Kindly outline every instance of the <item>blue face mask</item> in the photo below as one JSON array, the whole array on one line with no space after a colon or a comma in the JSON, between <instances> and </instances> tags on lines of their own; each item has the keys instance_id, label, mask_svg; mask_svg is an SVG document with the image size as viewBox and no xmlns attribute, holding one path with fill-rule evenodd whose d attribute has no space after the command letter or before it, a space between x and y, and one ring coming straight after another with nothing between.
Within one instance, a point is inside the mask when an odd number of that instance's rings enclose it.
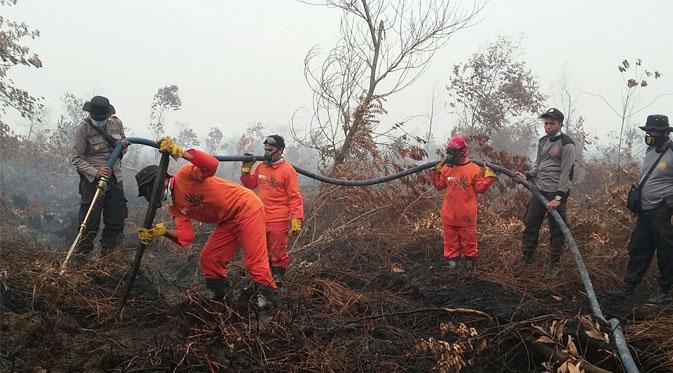
<instances>
[{"instance_id":1,"label":"blue face mask","mask_svg":"<svg viewBox=\"0 0 673 373\"><path fill-rule=\"evenodd\" d=\"M106 119L101 121L99 121L91 119L92 121L93 126L99 129L104 129L106 125L107 120Z\"/></svg>"}]
</instances>

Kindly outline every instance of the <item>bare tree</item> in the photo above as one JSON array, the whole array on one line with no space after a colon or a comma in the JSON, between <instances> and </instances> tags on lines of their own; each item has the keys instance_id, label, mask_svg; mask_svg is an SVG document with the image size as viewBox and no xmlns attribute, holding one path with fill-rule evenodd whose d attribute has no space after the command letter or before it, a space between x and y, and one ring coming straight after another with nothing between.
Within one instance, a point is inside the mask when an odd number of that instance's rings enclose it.
<instances>
[{"instance_id":1,"label":"bare tree","mask_svg":"<svg viewBox=\"0 0 673 373\"><path fill-rule=\"evenodd\" d=\"M453 34L474 22L484 3L479 0L474 0L468 10L461 10L457 2L446 0L411 1L401 0L318 0L304 2L309 4L325 6L341 10L340 39L322 61L318 59L320 49L314 46L305 57L305 78L313 93L313 112L308 131L299 137L293 127L293 136L301 144L318 150L322 158L331 160L334 166L341 164L349 157L360 157L367 154L376 155L375 131L379 123L378 117L386 112L382 105L387 97L412 85L426 69L430 61L437 51L444 47Z\"/></svg>"},{"instance_id":2,"label":"bare tree","mask_svg":"<svg viewBox=\"0 0 673 373\"><path fill-rule=\"evenodd\" d=\"M541 111L545 98L540 89L540 85L535 75L515 53L520 47L508 38L501 35L484 50L476 52L465 63L454 65L451 82L447 89L452 100L450 104L458 116L458 127L469 134L483 133L490 136L510 126L526 126L531 124L530 118Z\"/></svg>"},{"instance_id":3,"label":"bare tree","mask_svg":"<svg viewBox=\"0 0 673 373\"><path fill-rule=\"evenodd\" d=\"M180 109L182 104L178 92L178 85L171 85L158 89L153 98L150 119L151 117L150 127L154 132L156 139L164 133L165 128L164 118L165 112L169 110L176 111Z\"/></svg>"},{"instance_id":4,"label":"bare tree","mask_svg":"<svg viewBox=\"0 0 673 373\"><path fill-rule=\"evenodd\" d=\"M79 122L83 119L86 113L82 109L86 100L66 91L60 98L62 111L57 123L51 139L51 146L55 149L62 149L64 150L72 146L72 136L73 138L75 128Z\"/></svg>"},{"instance_id":5,"label":"bare tree","mask_svg":"<svg viewBox=\"0 0 673 373\"><path fill-rule=\"evenodd\" d=\"M14 82L8 75L8 71L12 68L19 66L24 66L38 68L42 67L42 63L37 54L31 52L29 48L20 44L23 38L36 39L39 35L39 31L31 29L28 25L8 20L0 15L0 115L4 114L8 108L14 108L23 118L31 118L33 113L37 113L39 104L38 99L32 96L27 91L14 87ZM11 6L16 4L17 0L0 0L0 7L5 6Z\"/></svg>"},{"instance_id":6,"label":"bare tree","mask_svg":"<svg viewBox=\"0 0 673 373\"><path fill-rule=\"evenodd\" d=\"M208 133L208 136L205 141L206 148L209 153L213 154L223 148L223 138L224 136L222 132L219 128L214 126L215 127L211 127Z\"/></svg>"},{"instance_id":7,"label":"bare tree","mask_svg":"<svg viewBox=\"0 0 673 373\"><path fill-rule=\"evenodd\" d=\"M177 143L186 148L189 148L200 145L200 141L198 136L195 131L191 128L190 128L187 123L181 125L181 128L176 139Z\"/></svg>"},{"instance_id":8,"label":"bare tree","mask_svg":"<svg viewBox=\"0 0 673 373\"><path fill-rule=\"evenodd\" d=\"M558 88L555 99L556 104L564 114L564 131L574 140L576 145L577 159L584 160L584 154L587 145L591 143L589 136L584 127L585 119L579 112L579 105L577 96L577 92L571 89L567 75L564 73L560 80Z\"/></svg>"},{"instance_id":9,"label":"bare tree","mask_svg":"<svg viewBox=\"0 0 673 373\"><path fill-rule=\"evenodd\" d=\"M637 97L641 90L649 85L648 80L650 78L658 79L664 75L658 71L651 71L644 68L642 64L642 60L637 58L634 67L626 58L617 66L624 84L620 92L621 96L621 105L616 105L607 100L602 94L598 93L583 92L589 95L600 98L620 120L619 143L617 149L617 168L620 169L622 165L622 156L625 152L623 148L625 133L625 126L630 118L646 109L652 105L660 98L670 94L659 95L645 105L639 106L637 103ZM630 154L631 149L625 151Z\"/></svg>"}]
</instances>

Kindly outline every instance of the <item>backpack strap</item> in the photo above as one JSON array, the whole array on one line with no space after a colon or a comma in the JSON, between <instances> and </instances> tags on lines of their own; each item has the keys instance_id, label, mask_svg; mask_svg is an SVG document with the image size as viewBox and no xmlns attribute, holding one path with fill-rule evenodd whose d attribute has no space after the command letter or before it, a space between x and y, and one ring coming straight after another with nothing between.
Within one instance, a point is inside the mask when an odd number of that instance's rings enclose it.
<instances>
[{"instance_id":1,"label":"backpack strap","mask_svg":"<svg viewBox=\"0 0 673 373\"><path fill-rule=\"evenodd\" d=\"M562 133L561 138L561 145L562 143L561 149L561 153L562 151L564 146L570 144L576 145L573 139L569 136L564 133ZM574 177L574 170L575 164L573 164L570 171L569 175L569 179L572 181Z\"/></svg>"},{"instance_id":2,"label":"backpack strap","mask_svg":"<svg viewBox=\"0 0 673 373\"><path fill-rule=\"evenodd\" d=\"M83 120L90 125L90 127L94 129L106 142L113 150L119 142L115 139L105 131L93 125L91 118L88 117ZM120 160L123 158L124 152L122 152L119 158Z\"/></svg>"},{"instance_id":3,"label":"backpack strap","mask_svg":"<svg viewBox=\"0 0 673 373\"><path fill-rule=\"evenodd\" d=\"M564 146L568 144L572 144L575 145L575 144L574 140L564 133L561 136L561 140L562 146Z\"/></svg>"},{"instance_id":4,"label":"backpack strap","mask_svg":"<svg viewBox=\"0 0 673 373\"><path fill-rule=\"evenodd\" d=\"M113 150L117 144L117 141L113 138L105 131L93 125L92 120L89 118L85 118L84 121L90 125L106 142Z\"/></svg>"}]
</instances>

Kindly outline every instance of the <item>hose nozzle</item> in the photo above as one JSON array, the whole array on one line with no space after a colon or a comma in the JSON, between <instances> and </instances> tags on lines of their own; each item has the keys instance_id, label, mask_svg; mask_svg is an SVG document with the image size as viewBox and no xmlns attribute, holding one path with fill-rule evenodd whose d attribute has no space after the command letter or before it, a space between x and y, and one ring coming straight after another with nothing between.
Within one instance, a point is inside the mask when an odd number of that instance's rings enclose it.
<instances>
[{"instance_id":1,"label":"hose nozzle","mask_svg":"<svg viewBox=\"0 0 673 373\"><path fill-rule=\"evenodd\" d=\"M97 186L98 189L102 189L101 190L106 188L108 183L108 178L104 176L101 176L98 181Z\"/></svg>"}]
</instances>

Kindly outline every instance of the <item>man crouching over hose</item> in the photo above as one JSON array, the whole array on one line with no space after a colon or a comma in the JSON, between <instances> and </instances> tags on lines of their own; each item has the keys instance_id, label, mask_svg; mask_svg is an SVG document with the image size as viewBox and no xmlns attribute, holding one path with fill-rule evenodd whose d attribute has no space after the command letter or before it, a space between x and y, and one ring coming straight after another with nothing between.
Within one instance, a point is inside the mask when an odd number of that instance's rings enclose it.
<instances>
[{"instance_id":1,"label":"man crouching over hose","mask_svg":"<svg viewBox=\"0 0 673 373\"><path fill-rule=\"evenodd\" d=\"M270 271L266 247L264 206L254 192L242 186L214 176L218 166L218 160L213 156L195 149L184 150L169 138L163 138L157 141L161 152L168 153L175 159L184 158L191 163L182 166L174 176L168 175L164 187L166 192L164 198L170 204L168 210L176 225L176 231L169 230L161 223L149 229L139 229L139 236L142 243L147 244L157 237L165 236L182 247L188 246L193 240L195 235L190 218L203 223L217 225L201 252L200 263L206 287L212 300L223 301L231 291L230 285L227 279L228 265L239 245L242 246L245 267L256 284L256 294L257 306L263 310L270 309L277 301L275 290L276 286ZM154 180L160 170L153 164L144 168L135 175L138 183L139 196L143 196L149 201Z\"/></svg>"}]
</instances>

